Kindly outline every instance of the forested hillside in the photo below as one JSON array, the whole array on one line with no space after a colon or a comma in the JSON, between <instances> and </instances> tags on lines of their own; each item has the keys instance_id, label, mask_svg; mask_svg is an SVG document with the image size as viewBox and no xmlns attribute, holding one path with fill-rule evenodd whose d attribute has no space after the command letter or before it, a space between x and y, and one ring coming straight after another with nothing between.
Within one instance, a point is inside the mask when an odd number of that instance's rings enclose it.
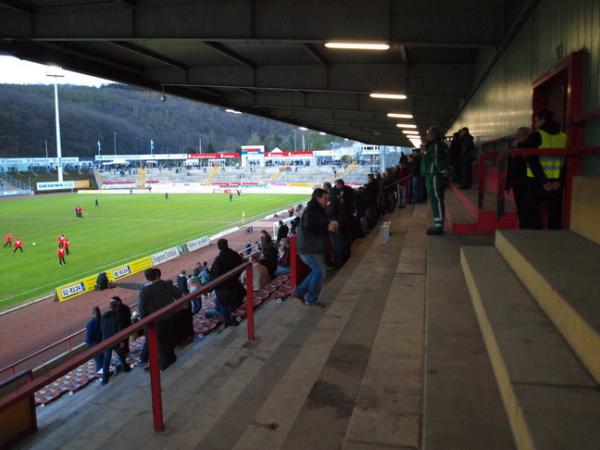
<instances>
[{"instance_id":1,"label":"forested hillside","mask_svg":"<svg viewBox=\"0 0 600 450\"><path fill-rule=\"evenodd\" d=\"M276 147L286 150L293 149L295 127L279 122L252 116L247 114L237 115L226 113L220 108L171 96L165 102L161 102L159 93L122 85L108 85L97 88L93 87L64 85L59 87L61 132L63 156L91 156L97 153L97 141L101 141L102 153L111 155L114 151L114 135L116 131L117 153L150 153L150 139L153 139L155 153L197 152L200 138L203 152L239 150L240 145L251 144L265 144L269 150ZM0 157L33 156L44 156L46 139L50 155L55 154L55 137L53 87L42 85L0 85ZM333 138L310 132L310 143L312 148L322 148ZM301 139L298 132L297 143L300 149Z\"/></svg>"}]
</instances>

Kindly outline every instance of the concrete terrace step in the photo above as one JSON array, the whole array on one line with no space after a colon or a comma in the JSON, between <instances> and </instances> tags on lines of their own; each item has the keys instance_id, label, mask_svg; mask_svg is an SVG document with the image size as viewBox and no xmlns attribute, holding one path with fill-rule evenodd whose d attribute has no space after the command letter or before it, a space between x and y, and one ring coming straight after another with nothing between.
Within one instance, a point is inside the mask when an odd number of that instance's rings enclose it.
<instances>
[{"instance_id":1,"label":"concrete terrace step","mask_svg":"<svg viewBox=\"0 0 600 450\"><path fill-rule=\"evenodd\" d=\"M369 358L371 346L380 322L383 310L412 208L408 208L392 216L392 236L386 247L381 245L375 232L368 237L368 246L360 263L353 269L341 274L334 279L343 283L342 289L333 297L328 291L329 285L324 288L322 300L330 305L292 364L283 376L254 419L253 424L245 429L234 449L318 449L341 448ZM266 424L277 424L272 427L263 426Z\"/></svg>"},{"instance_id":2,"label":"concrete terrace step","mask_svg":"<svg viewBox=\"0 0 600 450\"><path fill-rule=\"evenodd\" d=\"M521 281L570 345L598 383L600 381L600 304L597 299L600 288L600 245L581 237L573 232L548 230L544 231L533 230L501 231L496 233L496 247Z\"/></svg>"},{"instance_id":3,"label":"concrete terrace step","mask_svg":"<svg viewBox=\"0 0 600 450\"><path fill-rule=\"evenodd\" d=\"M449 230L454 233L472 233L476 231L477 216L472 214L463 204L457 196L455 191L452 189L446 189L445 194L446 220Z\"/></svg>"},{"instance_id":4,"label":"concrete terrace step","mask_svg":"<svg viewBox=\"0 0 600 450\"><path fill-rule=\"evenodd\" d=\"M161 375L163 394L163 406L165 417L165 433L152 432L149 375L138 369L126 375L118 375L105 387L98 386L91 387L77 397L65 398L56 402L42 412L40 416L40 432L24 443L23 448L51 449L56 448L156 448L168 447L177 442L173 448L188 448L200 440L199 434L204 433L264 364L289 334L295 324L310 312L299 304L287 303L280 306L273 302L256 312L256 325L257 341L247 342L243 325L235 329L228 329L197 343L186 347L179 353L177 363Z\"/></svg>"},{"instance_id":5,"label":"concrete terrace step","mask_svg":"<svg viewBox=\"0 0 600 450\"><path fill-rule=\"evenodd\" d=\"M426 347L423 434L423 450L510 450L515 448L510 429L473 309L460 267L459 251L460 245L466 243L489 244L491 240L484 236L469 239L453 236L429 237L427 253L426 310Z\"/></svg>"},{"instance_id":6,"label":"concrete terrace step","mask_svg":"<svg viewBox=\"0 0 600 450\"><path fill-rule=\"evenodd\" d=\"M492 247L462 247L461 252L461 262L473 304L518 449L569 450L593 450L600 442L600 395L595 382L545 315L536 304L496 250Z\"/></svg>"},{"instance_id":7,"label":"concrete terrace step","mask_svg":"<svg viewBox=\"0 0 600 450\"><path fill-rule=\"evenodd\" d=\"M365 373L344 441L343 450L367 448L420 448L423 404L424 312L426 241L423 231L429 223L425 207L417 207L403 244L397 269L393 277L377 334L375 338Z\"/></svg>"}]
</instances>

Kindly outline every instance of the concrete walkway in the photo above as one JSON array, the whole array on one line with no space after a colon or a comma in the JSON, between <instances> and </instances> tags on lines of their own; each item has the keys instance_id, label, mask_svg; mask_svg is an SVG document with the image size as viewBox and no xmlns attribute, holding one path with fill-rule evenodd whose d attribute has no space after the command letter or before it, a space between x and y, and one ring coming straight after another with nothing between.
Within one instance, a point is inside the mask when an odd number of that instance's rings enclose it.
<instances>
[{"instance_id":1,"label":"concrete walkway","mask_svg":"<svg viewBox=\"0 0 600 450\"><path fill-rule=\"evenodd\" d=\"M166 430L161 434L152 432L148 375L139 370L113 378L107 387L93 386L77 397L63 398L39 412L40 432L21 447L47 450L54 448L235 449L239 450L300 449L451 449L472 450L513 448L508 425L495 411L502 408L472 310L465 309L470 304L458 262L458 243L451 237L425 238L424 231L429 220L426 206L420 205L393 212L390 241L382 246L377 231L355 243L351 260L327 282L320 298L327 308L308 307L295 300L267 304L256 314L258 340L246 342L243 327L225 330L181 350L177 364L163 374L163 393ZM493 445L475 437L488 428L492 431ZM440 257L443 252L455 252L450 260ZM452 288L443 295L439 284ZM457 386L467 392L457 394Z\"/></svg>"}]
</instances>

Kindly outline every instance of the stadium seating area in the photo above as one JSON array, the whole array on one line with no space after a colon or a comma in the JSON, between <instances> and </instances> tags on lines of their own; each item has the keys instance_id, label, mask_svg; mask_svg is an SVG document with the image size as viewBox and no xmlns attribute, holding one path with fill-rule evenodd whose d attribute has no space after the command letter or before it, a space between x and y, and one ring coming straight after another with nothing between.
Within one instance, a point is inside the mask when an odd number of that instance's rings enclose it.
<instances>
[{"instance_id":1,"label":"stadium seating area","mask_svg":"<svg viewBox=\"0 0 600 450\"><path fill-rule=\"evenodd\" d=\"M373 171L374 167L354 165L344 168L337 167L330 165L320 166L268 167L237 168L233 167L222 167L211 177L212 168L154 168L146 169L145 180L150 183L166 182L175 183L193 183L212 184L250 182L261 185L272 182L291 183L307 183L313 185L319 184L326 180L332 180L342 176L347 182L361 184L366 182L367 174ZM139 176L136 169L126 169L124 170L106 170L101 172L102 182L109 184L133 184L137 183Z\"/></svg>"},{"instance_id":2,"label":"stadium seating area","mask_svg":"<svg viewBox=\"0 0 600 450\"><path fill-rule=\"evenodd\" d=\"M100 377L96 372L94 361L90 360L34 394L36 406L44 406L67 394L73 394ZM262 289L254 293L254 307L257 308L270 299L276 300L280 302L289 297L291 290L289 275L284 275L275 279ZM200 337L204 337L215 331L222 322L221 317L207 318L204 312L215 309L215 295L213 293L203 298L202 309L194 315L193 326L195 334ZM130 342L129 363L139 364L145 337L141 336ZM246 306L245 302L232 314L240 323L246 316ZM118 360L114 355L113 364L117 366Z\"/></svg>"}]
</instances>

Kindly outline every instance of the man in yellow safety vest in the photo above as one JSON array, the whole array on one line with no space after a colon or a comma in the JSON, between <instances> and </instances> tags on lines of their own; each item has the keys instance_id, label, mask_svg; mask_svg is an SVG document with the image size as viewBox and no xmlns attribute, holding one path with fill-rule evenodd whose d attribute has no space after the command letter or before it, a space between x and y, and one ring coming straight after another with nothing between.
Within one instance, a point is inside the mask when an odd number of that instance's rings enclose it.
<instances>
[{"instance_id":1,"label":"man in yellow safety vest","mask_svg":"<svg viewBox=\"0 0 600 450\"><path fill-rule=\"evenodd\" d=\"M562 216L562 194L563 190L562 171L564 164L564 157L558 156L544 156L544 149L567 148L567 136L562 130L560 124L553 119L553 113L548 110L541 110L535 114L536 131L530 135L524 147L528 149L540 149L539 154L527 156L527 177L523 202L523 211L521 223L519 224L521 229L542 229L541 206L544 205L547 213L549 229L560 229Z\"/></svg>"}]
</instances>

